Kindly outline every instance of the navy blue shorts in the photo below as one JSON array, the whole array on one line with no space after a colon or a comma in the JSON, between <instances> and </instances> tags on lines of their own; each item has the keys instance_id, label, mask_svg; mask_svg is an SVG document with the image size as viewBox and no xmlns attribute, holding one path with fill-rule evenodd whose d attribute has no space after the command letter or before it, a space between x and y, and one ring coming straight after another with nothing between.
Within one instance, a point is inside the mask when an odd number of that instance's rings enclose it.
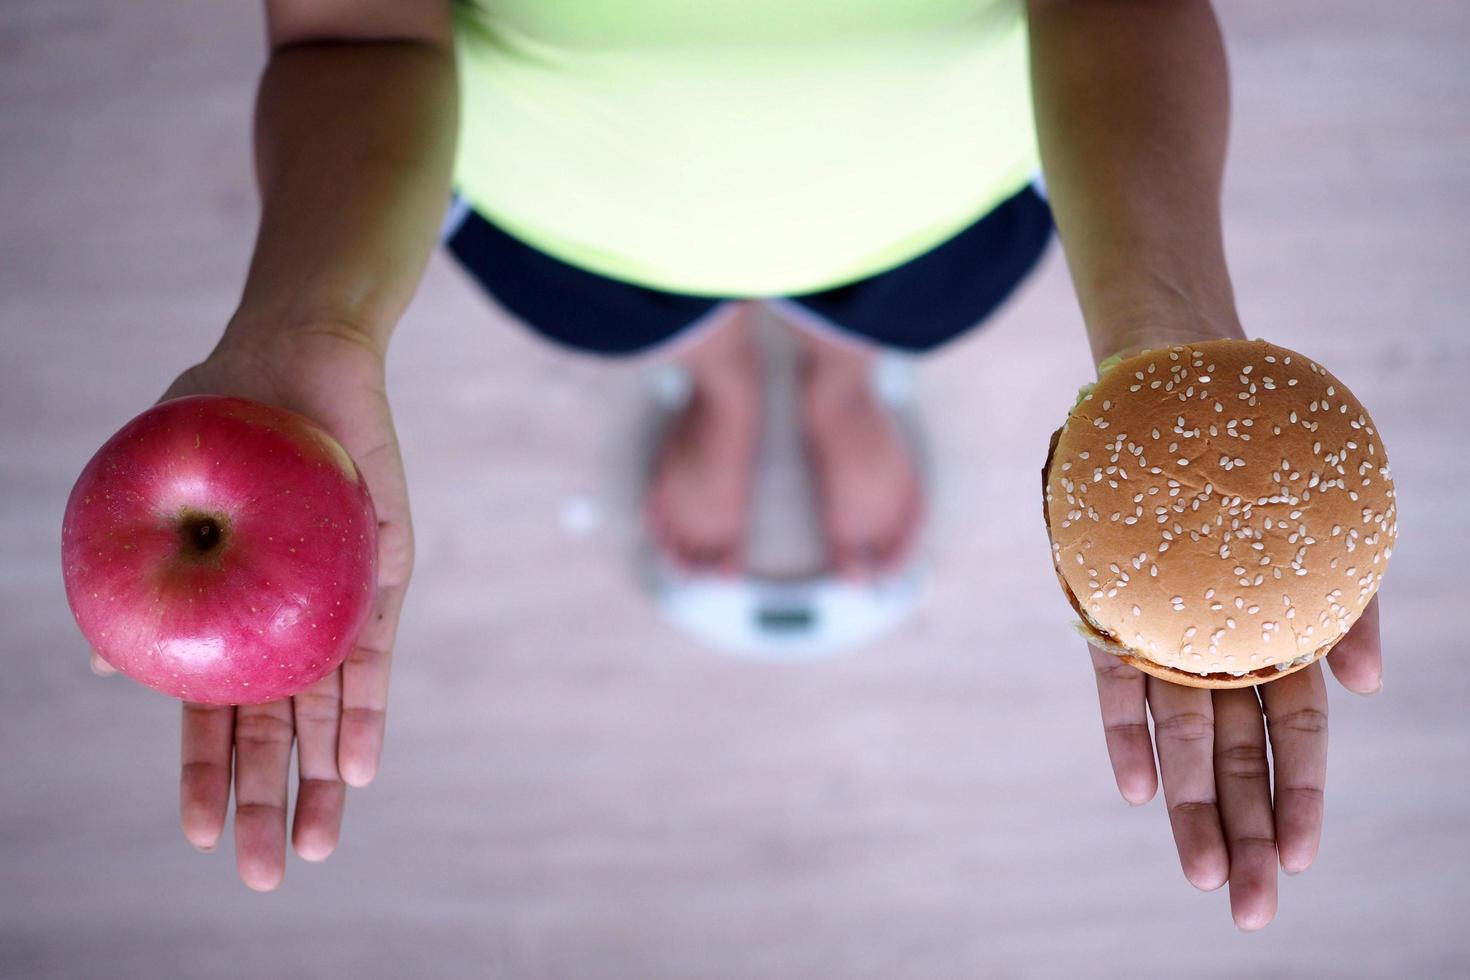
<instances>
[{"instance_id":1,"label":"navy blue shorts","mask_svg":"<svg viewBox=\"0 0 1470 980\"><path fill-rule=\"evenodd\" d=\"M1052 233L1052 216L1043 198L1029 185L955 236L914 259L877 275L830 289L779 298L793 313L878 345L916 352L931 350L976 327L1005 300L1038 262ZM460 217L452 214L445 241L453 255L498 303L546 339L577 350L602 355L640 354L675 338L730 300L724 298L666 292L617 280L575 267L530 247L470 209Z\"/></svg>"}]
</instances>

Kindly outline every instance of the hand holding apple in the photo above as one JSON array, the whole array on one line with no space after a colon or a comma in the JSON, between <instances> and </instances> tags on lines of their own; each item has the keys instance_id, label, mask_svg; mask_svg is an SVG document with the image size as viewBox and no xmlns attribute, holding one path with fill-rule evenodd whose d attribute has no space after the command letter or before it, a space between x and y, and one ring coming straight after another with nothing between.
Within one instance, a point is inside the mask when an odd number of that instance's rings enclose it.
<instances>
[{"instance_id":1,"label":"hand holding apple","mask_svg":"<svg viewBox=\"0 0 1470 980\"><path fill-rule=\"evenodd\" d=\"M234 324L210 357L181 374L164 395L165 400L200 394L228 395L274 405L299 413L332 433L357 465L369 488L377 517L377 581L370 613L345 661L295 697L233 707L185 700L182 713L181 820L186 838L201 851L213 851L222 833L233 786L236 803L234 838L238 873L251 889L276 888L284 874L291 751L297 749L299 782L290 833L295 851L309 861L322 861L337 847L347 786L367 786L376 775L383 742L392 649L413 563L413 537L406 485L385 386L383 350L376 342L343 326ZM113 672L105 660L93 655L94 672Z\"/></svg>"},{"instance_id":2,"label":"hand holding apple","mask_svg":"<svg viewBox=\"0 0 1470 980\"><path fill-rule=\"evenodd\" d=\"M159 403L128 423L93 456L72 490L63 525L63 569L68 598L80 628L98 655L131 678L170 696L206 704L257 704L296 694L337 668L346 657L371 609L376 585L376 516L365 482L351 458L331 435L296 413L257 402L217 395L194 395Z\"/></svg>"}]
</instances>

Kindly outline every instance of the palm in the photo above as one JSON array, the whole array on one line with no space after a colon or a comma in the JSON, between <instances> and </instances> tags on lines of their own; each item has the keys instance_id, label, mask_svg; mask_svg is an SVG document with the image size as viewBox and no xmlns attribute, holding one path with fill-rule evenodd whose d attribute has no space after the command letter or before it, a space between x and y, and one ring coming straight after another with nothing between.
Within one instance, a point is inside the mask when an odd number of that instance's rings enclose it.
<instances>
[{"instance_id":1,"label":"palm","mask_svg":"<svg viewBox=\"0 0 1470 980\"><path fill-rule=\"evenodd\" d=\"M1327 696L1319 663L1257 688L1212 691L1179 686L1150 677L1103 651L1089 647L1095 670L1108 749L1119 789L1128 801L1138 806L1153 797L1161 774L1172 830L1185 875L1197 887L1208 891L1229 882L1233 917L1243 929L1265 926L1276 913L1277 865L1291 874L1304 870L1316 856L1321 832L1327 749ZM1350 632L1326 657L1334 675L1349 690L1367 694L1377 689L1382 669L1376 598ZM1146 716L1154 717L1152 739ZM1267 757L1268 738L1274 778Z\"/></svg>"},{"instance_id":2,"label":"palm","mask_svg":"<svg viewBox=\"0 0 1470 980\"><path fill-rule=\"evenodd\" d=\"M199 849L212 850L223 830L233 776L236 805L235 835L238 872L247 885L263 891L276 887L284 872L289 765L292 742L297 745L299 782L292 836L295 849L305 860L324 860L337 845L347 785L364 786L374 778L382 745L391 648L412 563L412 538L405 482L385 390L381 355L349 335L319 331L274 342L272 349L222 349L178 377L163 399L202 393L227 394L279 405L315 420L335 435L357 462L372 494L379 519L379 584L373 614L343 666L296 697L259 705L228 707L184 703L182 734L181 816L186 837Z\"/></svg>"}]
</instances>

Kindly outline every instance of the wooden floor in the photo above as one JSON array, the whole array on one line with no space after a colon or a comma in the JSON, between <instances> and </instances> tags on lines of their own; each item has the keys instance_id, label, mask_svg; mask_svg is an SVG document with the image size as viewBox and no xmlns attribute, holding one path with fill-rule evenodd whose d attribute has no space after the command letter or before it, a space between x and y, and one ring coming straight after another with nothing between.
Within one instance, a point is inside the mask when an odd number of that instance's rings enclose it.
<instances>
[{"instance_id":1,"label":"wooden floor","mask_svg":"<svg viewBox=\"0 0 1470 980\"><path fill-rule=\"evenodd\" d=\"M0 975L27 977L1179 977L1466 977L1470 966L1463 900L1470 869L1470 683L1463 627L1466 523L1470 276L1470 18L1463 3L1227 2L1236 117L1227 202L1229 253L1248 330L1320 357L1373 409L1401 491L1402 537L1384 588L1385 693L1363 700L1334 689L1328 820L1318 866L1283 883L1279 920L1262 935L1233 929L1224 893L1196 894L1179 874L1161 802L1130 811L1112 788L1088 669L1050 570L1036 492L1047 437L1089 361L1057 253L990 329L929 360L920 379L937 464L935 577L920 615L903 636L828 662L781 667L721 657L665 627L630 573L627 456L638 374L559 356L492 314L457 270L438 257L394 344L390 375L421 536L417 577L404 617L385 766L373 789L352 793L341 853L320 867L293 860L280 893L252 895L234 880L230 851L196 855L175 829L177 706L132 684L94 680L63 599L57 556L61 508L72 479L98 444L211 345L235 301L253 232L248 119L263 46L255 6L226 0L172 4L9 0L0 7L0 519ZM565 509L606 513L588 533L567 533ZM1001 535L982 548L970 530L984 520Z\"/></svg>"}]
</instances>

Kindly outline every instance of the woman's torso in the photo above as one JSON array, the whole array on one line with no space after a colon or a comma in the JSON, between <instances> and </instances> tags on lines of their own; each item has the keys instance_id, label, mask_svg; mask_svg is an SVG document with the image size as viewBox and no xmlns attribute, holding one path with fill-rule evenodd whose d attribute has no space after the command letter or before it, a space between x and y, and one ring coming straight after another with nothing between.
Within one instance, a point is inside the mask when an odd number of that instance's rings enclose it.
<instances>
[{"instance_id":1,"label":"woman's torso","mask_svg":"<svg viewBox=\"0 0 1470 980\"><path fill-rule=\"evenodd\" d=\"M1037 168L1027 80L1024 18L1019 0L684 0L475 0L457 5L462 99L456 186L487 217L542 251L596 272L668 290L723 295L775 295L811 291L870 275L921 253L961 229L1025 183Z\"/></svg>"}]
</instances>

